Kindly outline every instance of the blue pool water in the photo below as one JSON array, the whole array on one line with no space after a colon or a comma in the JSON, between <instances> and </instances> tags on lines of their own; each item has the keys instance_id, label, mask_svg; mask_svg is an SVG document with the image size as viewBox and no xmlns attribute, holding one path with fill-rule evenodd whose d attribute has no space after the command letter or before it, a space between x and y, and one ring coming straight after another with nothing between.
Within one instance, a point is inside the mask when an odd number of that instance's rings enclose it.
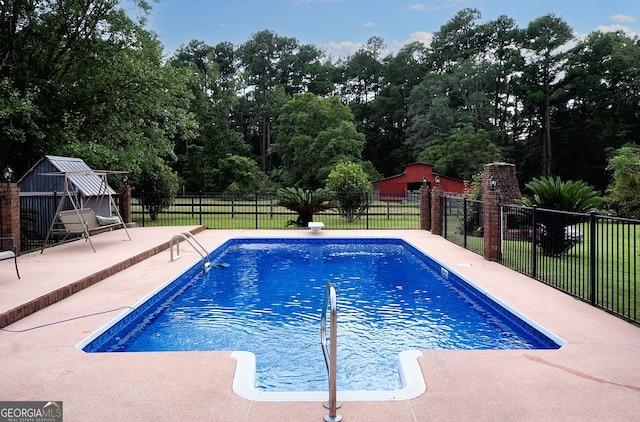
<instances>
[{"instance_id":1,"label":"blue pool water","mask_svg":"<svg viewBox=\"0 0 640 422\"><path fill-rule=\"evenodd\" d=\"M338 390L394 390L401 387L398 372L398 353L408 349L550 349L559 347L552 340L404 241L397 239L353 239L297 238L293 239L232 239L210 254L212 262L230 264L203 272L199 263L108 329L83 349L88 352L116 352L234 350L250 351L256 355L256 387L268 391L321 391L327 388L326 369L320 343L320 321L326 283L332 282L337 292L338 330Z\"/></svg>"}]
</instances>

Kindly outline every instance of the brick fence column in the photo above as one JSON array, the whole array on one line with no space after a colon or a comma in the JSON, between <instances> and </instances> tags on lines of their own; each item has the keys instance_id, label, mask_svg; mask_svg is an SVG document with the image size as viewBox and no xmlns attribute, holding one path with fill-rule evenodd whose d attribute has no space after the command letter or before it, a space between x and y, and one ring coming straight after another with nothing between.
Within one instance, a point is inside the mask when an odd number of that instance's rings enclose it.
<instances>
[{"instance_id":1,"label":"brick fence column","mask_svg":"<svg viewBox=\"0 0 640 422\"><path fill-rule=\"evenodd\" d=\"M442 211L441 202L442 204L441 196L443 195L443 191L441 187L436 185L432 190L431 217L431 233L437 235L442 236Z\"/></svg>"},{"instance_id":2,"label":"brick fence column","mask_svg":"<svg viewBox=\"0 0 640 422\"><path fill-rule=\"evenodd\" d=\"M501 258L501 250L499 226L499 203L498 198L499 196L497 190L490 190L485 193L483 187L483 215L484 227L483 231L484 241L484 259L491 261L499 261Z\"/></svg>"},{"instance_id":3,"label":"brick fence column","mask_svg":"<svg viewBox=\"0 0 640 422\"><path fill-rule=\"evenodd\" d=\"M120 194L119 211L124 223L131 223L132 216L131 211L132 202L131 195L131 186L127 185L122 185L118 190Z\"/></svg>"},{"instance_id":4,"label":"brick fence column","mask_svg":"<svg viewBox=\"0 0 640 422\"><path fill-rule=\"evenodd\" d=\"M484 172L482 186L483 216L484 225L483 229L484 237L484 259L492 261L499 261L502 257L501 251L500 214L500 209L499 204L513 204L516 199L520 199L521 195L516 176L515 165L507 163L492 163L484 166ZM492 178L495 182L495 188L492 188L491 182Z\"/></svg>"},{"instance_id":5,"label":"brick fence column","mask_svg":"<svg viewBox=\"0 0 640 422\"><path fill-rule=\"evenodd\" d=\"M428 186L424 185L420 187L420 230L431 230L431 210L429 206L429 191Z\"/></svg>"},{"instance_id":6,"label":"brick fence column","mask_svg":"<svg viewBox=\"0 0 640 422\"><path fill-rule=\"evenodd\" d=\"M1 211L0 220L1 224L0 229L0 236L7 237L14 237L18 251L21 251L21 244L20 239L21 235L20 230L20 190L16 183L0 183L0 213ZM3 245L1 246L5 247L8 245Z\"/></svg>"}]
</instances>

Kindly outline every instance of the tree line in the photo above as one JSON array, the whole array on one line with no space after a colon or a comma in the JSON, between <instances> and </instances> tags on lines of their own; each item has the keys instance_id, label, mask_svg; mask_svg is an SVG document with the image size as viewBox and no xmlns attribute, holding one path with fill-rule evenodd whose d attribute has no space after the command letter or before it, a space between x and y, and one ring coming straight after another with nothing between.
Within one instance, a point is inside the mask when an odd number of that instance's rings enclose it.
<instances>
[{"instance_id":1,"label":"tree line","mask_svg":"<svg viewBox=\"0 0 640 422\"><path fill-rule=\"evenodd\" d=\"M601 190L619 185L611 177L630 174L614 166L624 163L635 169L640 122L640 41L621 32L594 32L578 40L567 22L552 14L541 16L522 29L507 15L485 22L477 9L463 9L435 32L430 46L414 41L389 54L382 38L372 37L352 55L334 59L320 48L268 30L259 31L238 46L226 41L212 46L196 39L164 58L160 38L146 27L150 4L144 0L134 1L140 13L133 19L118 0L6 0L0 3L0 134L3 144L1 165L10 165L20 176L45 154L79 156L96 169L127 170L130 183L139 190L266 191L288 186L312 189L324 187L331 171L342 162L358 163L371 180L400 173L404 165L418 161L432 164L438 173L470 181L487 162L504 161L515 163L521 183L542 175L585 181Z\"/></svg>"}]
</instances>

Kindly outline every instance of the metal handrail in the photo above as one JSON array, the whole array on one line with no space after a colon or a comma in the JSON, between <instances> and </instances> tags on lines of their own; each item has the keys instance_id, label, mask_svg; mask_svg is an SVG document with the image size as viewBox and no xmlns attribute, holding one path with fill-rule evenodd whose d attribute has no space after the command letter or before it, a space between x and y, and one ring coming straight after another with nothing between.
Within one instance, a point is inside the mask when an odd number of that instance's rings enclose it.
<instances>
[{"instance_id":1,"label":"metal handrail","mask_svg":"<svg viewBox=\"0 0 640 422\"><path fill-rule=\"evenodd\" d=\"M202 244L189 232L183 232L173 236L170 241L170 261L172 262L180 258L180 239L183 239L187 241L201 257L203 267L203 271L204 270L208 269L211 265L208 253ZM176 245L176 256L174 259L173 248L174 245Z\"/></svg>"},{"instance_id":2,"label":"metal handrail","mask_svg":"<svg viewBox=\"0 0 640 422\"><path fill-rule=\"evenodd\" d=\"M337 401L336 397L337 383L336 377L337 357L337 319L336 294L332 283L327 282L325 295L321 319L321 342L328 374L329 394L329 401L324 403L324 406L329 409L329 413L323 417L326 422L338 422L342 420L341 415L337 414L337 408L341 406ZM327 307L330 303L330 352L327 348L326 319Z\"/></svg>"}]
</instances>

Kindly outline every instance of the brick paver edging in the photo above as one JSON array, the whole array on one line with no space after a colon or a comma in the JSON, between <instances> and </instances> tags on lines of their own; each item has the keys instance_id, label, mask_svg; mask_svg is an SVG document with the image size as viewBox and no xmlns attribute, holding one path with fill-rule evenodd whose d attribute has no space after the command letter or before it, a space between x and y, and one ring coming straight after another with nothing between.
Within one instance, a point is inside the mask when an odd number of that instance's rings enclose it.
<instances>
[{"instance_id":1,"label":"brick paver edging","mask_svg":"<svg viewBox=\"0 0 640 422\"><path fill-rule=\"evenodd\" d=\"M70 284L62 287L0 314L0 328L3 328L13 323L72 295L138 263L169 248L171 241L166 241L154 247L88 276ZM189 231L194 235L206 229L206 226L200 226Z\"/></svg>"}]
</instances>

